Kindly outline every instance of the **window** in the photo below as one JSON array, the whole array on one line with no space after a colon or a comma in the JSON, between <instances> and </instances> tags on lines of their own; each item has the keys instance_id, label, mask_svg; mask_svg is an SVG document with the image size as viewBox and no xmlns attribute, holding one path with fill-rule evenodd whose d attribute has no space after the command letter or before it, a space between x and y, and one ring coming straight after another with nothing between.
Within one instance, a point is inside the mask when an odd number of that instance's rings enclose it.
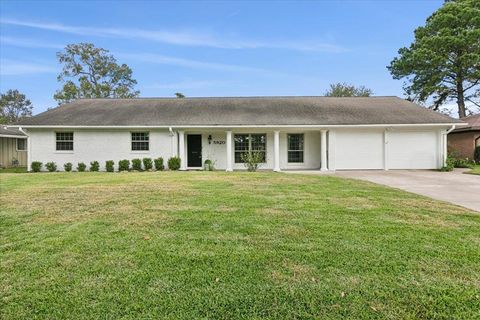
<instances>
[{"instance_id":1,"label":"window","mask_svg":"<svg viewBox=\"0 0 480 320\"><path fill-rule=\"evenodd\" d=\"M26 151L27 149L27 139L16 139L16 145L17 151Z\"/></svg>"},{"instance_id":2,"label":"window","mask_svg":"<svg viewBox=\"0 0 480 320\"><path fill-rule=\"evenodd\" d=\"M56 150L59 151L73 151L73 132L57 132L56 135Z\"/></svg>"},{"instance_id":3,"label":"window","mask_svg":"<svg viewBox=\"0 0 480 320\"><path fill-rule=\"evenodd\" d=\"M235 163L244 163L241 159L241 155L245 153L254 152L258 152L262 154L262 162L264 163L266 159L266 134L234 134L235 159Z\"/></svg>"},{"instance_id":4,"label":"window","mask_svg":"<svg viewBox=\"0 0 480 320\"><path fill-rule=\"evenodd\" d=\"M288 134L287 136L288 150L288 162L291 163L303 163L304 159L304 135L302 134Z\"/></svg>"},{"instance_id":5,"label":"window","mask_svg":"<svg viewBox=\"0 0 480 320\"><path fill-rule=\"evenodd\" d=\"M134 151L148 151L149 149L149 132L132 132L131 135L131 150Z\"/></svg>"}]
</instances>

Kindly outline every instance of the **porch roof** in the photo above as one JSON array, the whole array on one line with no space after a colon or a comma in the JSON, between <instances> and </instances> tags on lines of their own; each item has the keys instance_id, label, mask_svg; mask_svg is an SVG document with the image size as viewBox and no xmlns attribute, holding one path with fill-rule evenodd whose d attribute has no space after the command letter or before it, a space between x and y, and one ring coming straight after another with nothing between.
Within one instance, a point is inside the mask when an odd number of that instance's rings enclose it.
<instances>
[{"instance_id":1,"label":"porch roof","mask_svg":"<svg viewBox=\"0 0 480 320\"><path fill-rule=\"evenodd\" d=\"M225 97L203 98L146 98L124 99L80 99L21 121L17 125L39 126L196 126L289 125L335 125L406 124L454 124L463 122L430 110L398 97L355 97L343 98L333 97Z\"/></svg>"}]
</instances>

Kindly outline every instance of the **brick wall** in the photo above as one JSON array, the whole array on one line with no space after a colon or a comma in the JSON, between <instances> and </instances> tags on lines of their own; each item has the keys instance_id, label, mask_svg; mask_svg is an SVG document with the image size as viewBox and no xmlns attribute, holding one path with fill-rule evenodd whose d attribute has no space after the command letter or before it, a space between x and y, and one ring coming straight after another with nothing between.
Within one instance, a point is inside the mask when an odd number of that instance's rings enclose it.
<instances>
[{"instance_id":1,"label":"brick wall","mask_svg":"<svg viewBox=\"0 0 480 320\"><path fill-rule=\"evenodd\" d=\"M455 153L455 155L461 158L466 158L473 159L474 154L475 144L480 145L480 131L468 131L466 132L450 133L448 136L448 153ZM477 142L475 141L477 138Z\"/></svg>"}]
</instances>

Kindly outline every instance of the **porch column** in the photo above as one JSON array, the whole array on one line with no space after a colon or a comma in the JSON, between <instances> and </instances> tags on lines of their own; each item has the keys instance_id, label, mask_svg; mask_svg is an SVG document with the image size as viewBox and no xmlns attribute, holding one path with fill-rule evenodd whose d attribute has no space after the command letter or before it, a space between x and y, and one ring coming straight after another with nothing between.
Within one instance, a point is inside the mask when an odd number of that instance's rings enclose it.
<instances>
[{"instance_id":1,"label":"porch column","mask_svg":"<svg viewBox=\"0 0 480 320\"><path fill-rule=\"evenodd\" d=\"M178 131L178 135L179 143L178 142L179 148L179 156L181 163L180 170L186 170L186 166L185 147L185 142L184 131Z\"/></svg>"},{"instance_id":2,"label":"porch column","mask_svg":"<svg viewBox=\"0 0 480 320\"><path fill-rule=\"evenodd\" d=\"M321 171L328 171L327 158L327 130L321 130Z\"/></svg>"},{"instance_id":3,"label":"porch column","mask_svg":"<svg viewBox=\"0 0 480 320\"><path fill-rule=\"evenodd\" d=\"M232 147L232 131L226 131L226 162L227 160L226 167L226 171L229 172L233 171L233 166Z\"/></svg>"},{"instance_id":4,"label":"porch column","mask_svg":"<svg viewBox=\"0 0 480 320\"><path fill-rule=\"evenodd\" d=\"M280 146L279 137L279 131L274 131L274 166L273 171L278 172L280 172L280 152L279 150Z\"/></svg>"}]
</instances>

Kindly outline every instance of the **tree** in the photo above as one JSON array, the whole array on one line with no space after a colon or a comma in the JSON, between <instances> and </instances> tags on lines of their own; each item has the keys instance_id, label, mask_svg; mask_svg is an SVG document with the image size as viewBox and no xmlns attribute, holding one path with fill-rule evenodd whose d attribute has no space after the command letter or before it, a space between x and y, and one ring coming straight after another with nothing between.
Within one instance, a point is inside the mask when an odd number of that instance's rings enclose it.
<instances>
[{"instance_id":1,"label":"tree","mask_svg":"<svg viewBox=\"0 0 480 320\"><path fill-rule=\"evenodd\" d=\"M356 87L353 85L348 84L344 82L345 83L340 83L330 84L330 89L325 92L325 96L334 97L368 97L373 94L372 90L367 88L363 86Z\"/></svg>"},{"instance_id":2,"label":"tree","mask_svg":"<svg viewBox=\"0 0 480 320\"><path fill-rule=\"evenodd\" d=\"M467 106L466 102L479 107L478 99L480 92L479 84L480 78L480 0L458 0L447 2L427 19L425 26L421 26L414 31L415 39L411 46L398 49L399 56L393 59L388 68L395 80L405 78L404 89L407 95L411 100L424 103L431 98L433 101L432 108L437 111L445 103L456 100L459 118L466 117Z\"/></svg>"},{"instance_id":3,"label":"tree","mask_svg":"<svg viewBox=\"0 0 480 320\"><path fill-rule=\"evenodd\" d=\"M178 92L174 94L176 95L175 96L178 98L185 98L185 95L179 92Z\"/></svg>"},{"instance_id":4,"label":"tree","mask_svg":"<svg viewBox=\"0 0 480 320\"><path fill-rule=\"evenodd\" d=\"M18 90L8 90L5 94L1 94L0 103L0 123L13 123L18 121L25 117L31 116L33 107L31 101L26 98L25 94L20 93Z\"/></svg>"},{"instance_id":5,"label":"tree","mask_svg":"<svg viewBox=\"0 0 480 320\"><path fill-rule=\"evenodd\" d=\"M87 43L80 43L67 45L64 51L56 53L58 60L63 66L62 72L58 75L58 81L64 83L62 89L56 92L54 97L60 104L65 103L81 98L132 98L139 96L139 91L133 90L138 81L132 79L132 70L125 64L119 65L114 57L108 53L109 51L102 48L96 48L93 44ZM72 78L72 80L64 80L67 78Z\"/></svg>"}]
</instances>

